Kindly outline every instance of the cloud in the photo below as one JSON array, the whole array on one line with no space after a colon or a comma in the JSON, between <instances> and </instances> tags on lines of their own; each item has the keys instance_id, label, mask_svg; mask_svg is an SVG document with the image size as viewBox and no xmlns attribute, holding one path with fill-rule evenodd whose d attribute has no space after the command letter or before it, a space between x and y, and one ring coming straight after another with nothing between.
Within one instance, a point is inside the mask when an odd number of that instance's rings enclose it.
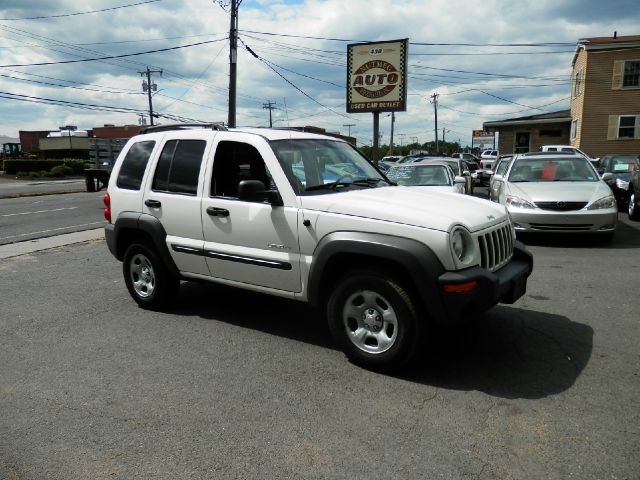
<instances>
[{"instance_id":1,"label":"cloud","mask_svg":"<svg viewBox=\"0 0 640 480\"><path fill-rule=\"evenodd\" d=\"M481 128L482 122L568 108L570 65L577 40L593 36L639 34L640 14L633 1L539 1L526 6L498 0L475 2L464 0L392 0L387 2L322 0L290 1L243 0L239 10L237 125L268 125L269 112L262 107L267 102L276 102L272 114L277 124L314 125L346 134L348 123L361 144L372 141L371 114L347 114L345 110L346 52L348 42L410 38L408 111L396 113L395 134L425 142L433 139L435 110L429 96L439 93L438 127L449 129L448 138L469 138L471 130ZM159 89L153 104L158 112L206 121L226 121L229 83L229 12L210 0L164 0L153 3L91 14L43 20L0 21L0 65L60 61L122 55L168 48L173 50L110 60L55 65L0 68L0 92L66 101L131 108L144 113L148 109L140 72L149 67L164 73L152 76ZM18 130L55 128L60 124L74 122L83 129L106 123L129 124L139 121L136 113L110 113L20 101L0 98L0 134L16 136ZM124 0L93 2L4 0L1 18L53 15L115 7L137 2ZM388 141L391 120L382 114L383 143ZM215 42L186 48L174 48L208 41ZM494 46L490 44L526 44L531 46Z\"/></svg>"}]
</instances>

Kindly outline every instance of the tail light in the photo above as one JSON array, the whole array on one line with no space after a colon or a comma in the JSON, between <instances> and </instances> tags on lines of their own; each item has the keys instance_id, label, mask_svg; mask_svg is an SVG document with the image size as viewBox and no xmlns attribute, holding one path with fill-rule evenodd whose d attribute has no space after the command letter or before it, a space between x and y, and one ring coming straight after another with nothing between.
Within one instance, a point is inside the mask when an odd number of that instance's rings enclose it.
<instances>
[{"instance_id":1,"label":"tail light","mask_svg":"<svg viewBox=\"0 0 640 480\"><path fill-rule=\"evenodd\" d=\"M484 167L483 162L480 162L480 169L484 169Z\"/></svg>"},{"instance_id":2,"label":"tail light","mask_svg":"<svg viewBox=\"0 0 640 480\"><path fill-rule=\"evenodd\" d=\"M104 217L109 223L113 223L111 221L111 205L110 196L108 192L104 195L103 200L103 202L105 206L104 213Z\"/></svg>"}]
</instances>

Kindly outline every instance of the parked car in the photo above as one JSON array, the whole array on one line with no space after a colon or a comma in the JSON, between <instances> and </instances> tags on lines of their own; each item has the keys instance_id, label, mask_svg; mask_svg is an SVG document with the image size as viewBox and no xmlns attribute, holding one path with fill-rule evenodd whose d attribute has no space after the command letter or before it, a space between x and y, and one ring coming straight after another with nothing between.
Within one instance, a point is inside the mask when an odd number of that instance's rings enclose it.
<instances>
[{"instance_id":1,"label":"parked car","mask_svg":"<svg viewBox=\"0 0 640 480\"><path fill-rule=\"evenodd\" d=\"M593 163L597 163L599 159L590 157L590 156L581 150L576 147L569 145L543 145L540 149L541 152L554 152L571 153L581 155L589 160Z\"/></svg>"},{"instance_id":2,"label":"parked car","mask_svg":"<svg viewBox=\"0 0 640 480\"><path fill-rule=\"evenodd\" d=\"M471 162L475 162L478 166L479 168L480 162L480 158L477 156L471 153L455 153L451 155L454 158L459 158L459 159Z\"/></svg>"},{"instance_id":3,"label":"parked car","mask_svg":"<svg viewBox=\"0 0 640 480\"><path fill-rule=\"evenodd\" d=\"M477 175L480 185L485 186L490 186L490 182L495 170L495 168L500 159L505 158L512 158L513 154L507 155L500 155L494 160L489 159L485 159L481 165L483 166L478 170Z\"/></svg>"},{"instance_id":4,"label":"parked car","mask_svg":"<svg viewBox=\"0 0 640 480\"><path fill-rule=\"evenodd\" d=\"M461 160L463 167L463 171L469 171L471 178L472 187L480 184L480 180L478 176L478 173L480 170L479 164L472 160Z\"/></svg>"},{"instance_id":5,"label":"parked car","mask_svg":"<svg viewBox=\"0 0 640 480\"><path fill-rule=\"evenodd\" d=\"M499 189L501 182L496 182L494 179L495 175L503 176L513 158L513 155L504 155L499 158L495 166L494 170L494 174L490 177L489 182L489 190L488 188L489 199L492 201L498 201Z\"/></svg>"},{"instance_id":6,"label":"parked car","mask_svg":"<svg viewBox=\"0 0 640 480\"><path fill-rule=\"evenodd\" d=\"M499 156L499 152L496 150L484 150L480 156L480 169L478 172L478 176L480 180L481 185L488 185L491 175L493 175L493 167Z\"/></svg>"},{"instance_id":7,"label":"parked car","mask_svg":"<svg viewBox=\"0 0 640 480\"><path fill-rule=\"evenodd\" d=\"M631 175L629 182L629 192L628 211L628 215L631 220L640 221L640 154L634 160Z\"/></svg>"},{"instance_id":8,"label":"parked car","mask_svg":"<svg viewBox=\"0 0 640 480\"><path fill-rule=\"evenodd\" d=\"M613 193L607 184L601 180L597 172L591 163L580 155L549 152L516 155L507 168L504 175L495 175L493 180L500 183L498 190L498 202L506 206L513 220L516 232L568 232L596 234L608 240L613 237L617 222L617 206Z\"/></svg>"},{"instance_id":9,"label":"parked car","mask_svg":"<svg viewBox=\"0 0 640 480\"><path fill-rule=\"evenodd\" d=\"M499 302L513 303L524 294L533 263L531 255L517 239L505 207L462 195L448 195L450 201L442 202L442 193L393 186L358 150L343 140L317 134L269 129L227 128L219 124L151 126L129 140L116 161L104 199L105 235L109 251L122 263L124 283L134 301L144 309L165 309L178 294L182 281L207 281L305 302L325 313L331 335L352 361L370 368L399 368L420 352L423 336L432 325L477 324L477 318ZM222 294L214 302L230 302Z\"/></svg>"},{"instance_id":10,"label":"parked car","mask_svg":"<svg viewBox=\"0 0 640 480\"><path fill-rule=\"evenodd\" d=\"M609 186L612 190L616 198L619 209L626 210L629 202L629 181L631 177L631 173L634 168L634 161L638 156L632 155L607 155L600 158L596 166L597 171L601 174L602 178Z\"/></svg>"},{"instance_id":11,"label":"parked car","mask_svg":"<svg viewBox=\"0 0 640 480\"><path fill-rule=\"evenodd\" d=\"M387 173L387 178L398 185L405 186L427 187L429 190L449 192L463 194L466 182L464 177L455 175L450 165L443 163L437 163L431 160L392 166Z\"/></svg>"},{"instance_id":12,"label":"parked car","mask_svg":"<svg viewBox=\"0 0 640 480\"><path fill-rule=\"evenodd\" d=\"M466 166L462 160L448 157L426 157L421 161L428 162L443 163L450 166L455 175L465 178L465 184L464 193L468 195L472 195L474 186L472 177L470 171L465 168Z\"/></svg>"}]
</instances>

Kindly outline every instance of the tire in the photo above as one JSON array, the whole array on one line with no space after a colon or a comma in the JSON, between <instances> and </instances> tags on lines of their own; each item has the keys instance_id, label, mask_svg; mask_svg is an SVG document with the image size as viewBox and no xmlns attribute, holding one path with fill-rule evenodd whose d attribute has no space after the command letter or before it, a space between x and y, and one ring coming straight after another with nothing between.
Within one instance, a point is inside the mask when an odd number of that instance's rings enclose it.
<instances>
[{"instance_id":1,"label":"tire","mask_svg":"<svg viewBox=\"0 0 640 480\"><path fill-rule=\"evenodd\" d=\"M416 308L407 291L393 279L377 272L360 271L350 273L339 281L331 294L327 307L328 324L333 337L350 360L356 364L369 368L380 370L393 370L408 363L416 355L420 341L420 326L418 321Z\"/></svg>"},{"instance_id":2,"label":"tire","mask_svg":"<svg viewBox=\"0 0 640 480\"><path fill-rule=\"evenodd\" d=\"M635 191L631 190L629 198L628 209L628 213L629 219L636 221L640 221L640 199L638 195Z\"/></svg>"},{"instance_id":3,"label":"tire","mask_svg":"<svg viewBox=\"0 0 640 480\"><path fill-rule=\"evenodd\" d=\"M123 272L126 286L131 296L140 307L153 310L167 307L173 301L179 290L179 279L169 272L154 249L145 243L133 243L126 250L123 261Z\"/></svg>"}]
</instances>

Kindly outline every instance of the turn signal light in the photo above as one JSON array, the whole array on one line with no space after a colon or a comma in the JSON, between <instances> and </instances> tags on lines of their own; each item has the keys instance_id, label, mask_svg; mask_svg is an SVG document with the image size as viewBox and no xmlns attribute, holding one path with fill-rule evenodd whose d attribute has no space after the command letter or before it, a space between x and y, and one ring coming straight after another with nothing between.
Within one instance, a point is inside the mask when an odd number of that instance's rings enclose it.
<instances>
[{"instance_id":1,"label":"turn signal light","mask_svg":"<svg viewBox=\"0 0 640 480\"><path fill-rule=\"evenodd\" d=\"M471 281L469 282L453 284L446 284L443 286L445 293L467 293L476 289L478 285L478 281Z\"/></svg>"}]
</instances>

